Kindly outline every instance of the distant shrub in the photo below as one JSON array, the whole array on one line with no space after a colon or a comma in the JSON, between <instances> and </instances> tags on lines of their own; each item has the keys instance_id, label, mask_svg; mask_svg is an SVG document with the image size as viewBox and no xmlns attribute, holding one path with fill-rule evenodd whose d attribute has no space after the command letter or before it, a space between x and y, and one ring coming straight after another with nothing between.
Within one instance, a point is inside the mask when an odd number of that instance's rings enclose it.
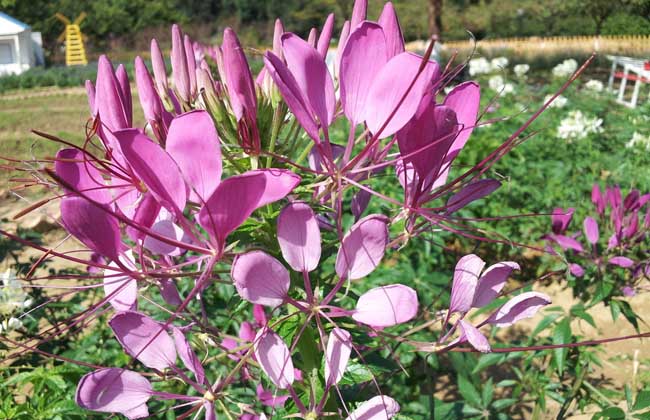
<instances>
[{"instance_id":1,"label":"distant shrub","mask_svg":"<svg viewBox=\"0 0 650 420\"><path fill-rule=\"evenodd\" d=\"M603 24L602 35L650 35L650 19L637 15L632 15L625 13L617 13L608 18Z\"/></svg>"}]
</instances>

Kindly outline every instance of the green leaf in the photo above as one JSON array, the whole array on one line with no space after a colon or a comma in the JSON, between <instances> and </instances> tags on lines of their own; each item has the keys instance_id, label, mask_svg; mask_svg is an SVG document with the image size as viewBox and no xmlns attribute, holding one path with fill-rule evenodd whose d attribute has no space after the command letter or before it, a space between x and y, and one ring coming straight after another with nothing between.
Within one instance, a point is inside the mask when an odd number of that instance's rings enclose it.
<instances>
[{"instance_id":1,"label":"green leaf","mask_svg":"<svg viewBox=\"0 0 650 420\"><path fill-rule=\"evenodd\" d=\"M354 385L363 383L371 381L373 378L373 374L371 370L365 365L359 363L355 361L350 361L347 366L343 376L339 384L342 385Z\"/></svg>"},{"instance_id":2,"label":"green leaf","mask_svg":"<svg viewBox=\"0 0 650 420\"><path fill-rule=\"evenodd\" d=\"M518 400L514 398L509 398L505 399L502 399L495 401L492 403L492 407L496 410L502 410L515 404Z\"/></svg>"},{"instance_id":3,"label":"green leaf","mask_svg":"<svg viewBox=\"0 0 650 420\"><path fill-rule=\"evenodd\" d=\"M632 324L637 332L638 333L640 332L639 327L637 316L634 312L630 305L627 301L619 301L621 308L622 312L624 316L630 324Z\"/></svg>"},{"instance_id":4,"label":"green leaf","mask_svg":"<svg viewBox=\"0 0 650 420\"><path fill-rule=\"evenodd\" d=\"M478 362L472 371L472 374L476 374L488 367L502 362L506 357L506 355L502 353L489 353L480 356Z\"/></svg>"},{"instance_id":5,"label":"green leaf","mask_svg":"<svg viewBox=\"0 0 650 420\"><path fill-rule=\"evenodd\" d=\"M593 327L595 328L597 327L595 322L593 318L590 314L585 311L584 307L575 307L571 309L571 314L577 317L582 319L587 322Z\"/></svg>"},{"instance_id":6,"label":"green leaf","mask_svg":"<svg viewBox=\"0 0 650 420\"><path fill-rule=\"evenodd\" d=\"M646 390L643 390L638 394L635 402L633 408L634 411L636 411L644 409L650 407L650 391Z\"/></svg>"},{"instance_id":7,"label":"green leaf","mask_svg":"<svg viewBox=\"0 0 650 420\"><path fill-rule=\"evenodd\" d=\"M489 406L492 401L493 397L493 393L494 387L493 382L491 377L482 387L482 396L481 394L483 406Z\"/></svg>"},{"instance_id":8,"label":"green leaf","mask_svg":"<svg viewBox=\"0 0 650 420\"><path fill-rule=\"evenodd\" d=\"M536 337L539 333L545 329L550 325L558 318L562 315L559 313L552 313L554 314L547 315L541 320L531 334L531 337Z\"/></svg>"},{"instance_id":9,"label":"green leaf","mask_svg":"<svg viewBox=\"0 0 650 420\"><path fill-rule=\"evenodd\" d=\"M621 313L621 309L619 305L619 301L613 300L610 303L610 309L612 317L614 321L619 317Z\"/></svg>"},{"instance_id":10,"label":"green leaf","mask_svg":"<svg viewBox=\"0 0 650 420\"><path fill-rule=\"evenodd\" d=\"M571 328L568 318L565 318L557 324L554 330L552 340L553 344L557 345L570 343L571 335ZM559 374L562 375L565 367L565 363L568 352L568 348L556 348L554 351L554 357L557 369Z\"/></svg>"},{"instance_id":11,"label":"green leaf","mask_svg":"<svg viewBox=\"0 0 650 420\"><path fill-rule=\"evenodd\" d=\"M598 413L603 417L609 419L624 419L625 417L625 413L621 408L617 407L610 407Z\"/></svg>"},{"instance_id":12,"label":"green leaf","mask_svg":"<svg viewBox=\"0 0 650 420\"><path fill-rule=\"evenodd\" d=\"M467 402L475 407L479 408L483 408L481 397L478 391L467 377L463 375L458 375L458 388L460 393Z\"/></svg>"}]
</instances>

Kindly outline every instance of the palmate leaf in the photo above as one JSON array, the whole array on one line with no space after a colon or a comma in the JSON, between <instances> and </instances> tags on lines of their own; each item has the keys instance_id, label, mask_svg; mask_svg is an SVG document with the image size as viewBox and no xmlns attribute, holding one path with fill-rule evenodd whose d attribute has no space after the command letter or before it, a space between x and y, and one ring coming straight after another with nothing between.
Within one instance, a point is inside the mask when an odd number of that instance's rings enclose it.
<instances>
[{"instance_id":1,"label":"palmate leaf","mask_svg":"<svg viewBox=\"0 0 650 420\"><path fill-rule=\"evenodd\" d=\"M477 408L482 408L483 404L481 396L479 392L469 379L463 375L458 375L458 391L468 403Z\"/></svg>"}]
</instances>

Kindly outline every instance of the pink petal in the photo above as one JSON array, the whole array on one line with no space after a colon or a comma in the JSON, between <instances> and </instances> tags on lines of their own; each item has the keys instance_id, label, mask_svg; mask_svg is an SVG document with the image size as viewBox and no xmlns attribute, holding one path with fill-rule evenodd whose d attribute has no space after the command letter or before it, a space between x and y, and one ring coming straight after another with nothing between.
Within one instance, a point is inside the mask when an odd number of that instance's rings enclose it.
<instances>
[{"instance_id":1,"label":"pink petal","mask_svg":"<svg viewBox=\"0 0 650 420\"><path fill-rule=\"evenodd\" d=\"M350 333L345 330L338 328L334 328L330 333L327 345L324 372L327 387L337 384L343 376L349 360L352 348L352 345Z\"/></svg>"},{"instance_id":2,"label":"pink petal","mask_svg":"<svg viewBox=\"0 0 650 420\"><path fill-rule=\"evenodd\" d=\"M317 47L317 40L318 32L316 28L311 28L307 40L307 42L312 48L316 49Z\"/></svg>"},{"instance_id":3,"label":"pink petal","mask_svg":"<svg viewBox=\"0 0 650 420\"><path fill-rule=\"evenodd\" d=\"M447 214L453 213L463 208L471 203L484 197L490 194L500 187L502 185L499 181L491 179L481 179L483 180L476 181L466 185L457 193L450 198L447 203Z\"/></svg>"},{"instance_id":4,"label":"pink petal","mask_svg":"<svg viewBox=\"0 0 650 420\"><path fill-rule=\"evenodd\" d=\"M297 120L307 133L316 143L320 142L319 130L318 124L315 119L315 113L297 81L286 65L279 57L272 53L267 51L264 57L265 66L282 95L289 109L294 115Z\"/></svg>"},{"instance_id":5,"label":"pink petal","mask_svg":"<svg viewBox=\"0 0 650 420\"><path fill-rule=\"evenodd\" d=\"M602 193L598 184L595 183L592 188L592 192L591 196L592 202L596 207L598 213L601 214L603 213L606 205L605 200L605 198Z\"/></svg>"},{"instance_id":6,"label":"pink petal","mask_svg":"<svg viewBox=\"0 0 650 420\"><path fill-rule=\"evenodd\" d=\"M326 58L334 26L334 14L332 13L328 15L321 31L320 37L318 38L317 49L320 55L324 58Z\"/></svg>"},{"instance_id":7,"label":"pink petal","mask_svg":"<svg viewBox=\"0 0 650 420\"><path fill-rule=\"evenodd\" d=\"M114 268L114 270L108 269L104 270L104 292L106 296L111 296L108 301L116 311L127 311L136 309L137 303L137 295L138 289L136 280L128 274L124 274L121 269L118 271L117 263L111 262L109 266ZM129 249L120 259L123 265L130 269L135 270L135 264L132 253Z\"/></svg>"},{"instance_id":8,"label":"pink petal","mask_svg":"<svg viewBox=\"0 0 650 420\"><path fill-rule=\"evenodd\" d=\"M354 312L352 318L358 322L375 327L387 327L406 322L414 318L417 313L418 307L418 301L416 291L409 287L399 284L391 285L374 288L365 293L359 298Z\"/></svg>"},{"instance_id":9,"label":"pink petal","mask_svg":"<svg viewBox=\"0 0 650 420\"><path fill-rule=\"evenodd\" d=\"M389 236L388 229L388 220L385 216L379 215L370 215L361 219L353 225L343 239L337 255L335 268L339 277L354 280L362 278L372 272L379 264L384 255Z\"/></svg>"},{"instance_id":10,"label":"pink petal","mask_svg":"<svg viewBox=\"0 0 650 420\"><path fill-rule=\"evenodd\" d=\"M219 139L213 120L206 111L198 110L183 114L173 119L170 126L166 142L166 150L176 163L190 186L190 199L196 202L201 203L208 199L220 183L222 172L222 164Z\"/></svg>"},{"instance_id":11,"label":"pink petal","mask_svg":"<svg viewBox=\"0 0 650 420\"><path fill-rule=\"evenodd\" d=\"M231 272L231 276L239 295L244 299L252 303L273 307L281 305L287 297L290 281L289 273L281 263L271 256L261 251L254 251L238 255L233 262Z\"/></svg>"},{"instance_id":12,"label":"pink petal","mask_svg":"<svg viewBox=\"0 0 650 420\"><path fill-rule=\"evenodd\" d=\"M324 130L333 122L336 105L336 101L333 82L324 60L313 47L296 35L291 33L285 33L282 38L283 53L288 67L296 82L321 124Z\"/></svg>"},{"instance_id":13,"label":"pink petal","mask_svg":"<svg viewBox=\"0 0 650 420\"><path fill-rule=\"evenodd\" d=\"M498 327L506 327L512 325L520 320L534 316L540 308L551 303L551 299L545 294L537 292L525 292L511 299L488 318L488 322Z\"/></svg>"},{"instance_id":14,"label":"pink petal","mask_svg":"<svg viewBox=\"0 0 650 420\"><path fill-rule=\"evenodd\" d=\"M158 43L156 39L152 39L150 48L153 72L157 88L160 95L164 92L168 92L168 87L167 74L165 62L161 51Z\"/></svg>"},{"instance_id":15,"label":"pink petal","mask_svg":"<svg viewBox=\"0 0 650 420\"><path fill-rule=\"evenodd\" d=\"M97 79L95 86L96 90L95 103L101 122L110 132L130 127L130 118L123 102L123 95L121 87L113 70L113 67L109 59L105 55L101 55L98 61Z\"/></svg>"},{"instance_id":16,"label":"pink petal","mask_svg":"<svg viewBox=\"0 0 650 420\"><path fill-rule=\"evenodd\" d=\"M485 270L479 279L473 301L472 306L476 308L480 308L488 304L494 300L503 288L513 270L520 270L518 263L506 261L508 262L500 262L491 266Z\"/></svg>"},{"instance_id":17,"label":"pink petal","mask_svg":"<svg viewBox=\"0 0 650 420\"><path fill-rule=\"evenodd\" d=\"M572 264L569 264L569 270L572 275L576 277L582 277L585 273L584 269L579 265L574 263L570 263Z\"/></svg>"},{"instance_id":18,"label":"pink petal","mask_svg":"<svg viewBox=\"0 0 650 420\"><path fill-rule=\"evenodd\" d=\"M117 339L128 354L137 359L147 367L163 371L167 368L175 365L177 355L174 343L172 339L162 325L147 316L137 312L128 311L115 314L108 323L114 332Z\"/></svg>"},{"instance_id":19,"label":"pink petal","mask_svg":"<svg viewBox=\"0 0 650 420\"><path fill-rule=\"evenodd\" d=\"M102 174L82 151L70 148L71 149L62 149L56 154L55 170L56 174L74 189L75 192L80 192L85 196L98 203L107 204L111 202L112 198L104 181Z\"/></svg>"},{"instance_id":20,"label":"pink petal","mask_svg":"<svg viewBox=\"0 0 650 420\"><path fill-rule=\"evenodd\" d=\"M285 31L282 23L280 19L276 19L274 24L273 43L273 53L278 57L283 60L282 47L282 43L281 38Z\"/></svg>"},{"instance_id":21,"label":"pink petal","mask_svg":"<svg viewBox=\"0 0 650 420\"><path fill-rule=\"evenodd\" d=\"M469 323L463 320L459 320L459 326L461 333L461 342L464 337L476 350L485 353L492 351L490 345L486 337L475 327Z\"/></svg>"},{"instance_id":22,"label":"pink petal","mask_svg":"<svg viewBox=\"0 0 650 420\"><path fill-rule=\"evenodd\" d=\"M160 203L164 207L176 215L180 215L185 207L187 196L187 188L177 164L165 150L136 129L116 131L115 135L119 142L121 151L137 176L146 186L151 193Z\"/></svg>"},{"instance_id":23,"label":"pink petal","mask_svg":"<svg viewBox=\"0 0 650 420\"><path fill-rule=\"evenodd\" d=\"M272 392L263 388L261 384L258 384L256 390L257 397L262 404L266 406L275 408L284 406L285 402L289 399L289 395L276 395Z\"/></svg>"},{"instance_id":24,"label":"pink petal","mask_svg":"<svg viewBox=\"0 0 650 420\"><path fill-rule=\"evenodd\" d=\"M564 233L567 229L572 219L575 209L573 208L568 208L566 211L561 208L555 208L552 213L551 220L552 218L552 229L555 234L560 234Z\"/></svg>"},{"instance_id":25,"label":"pink petal","mask_svg":"<svg viewBox=\"0 0 650 420\"><path fill-rule=\"evenodd\" d=\"M180 358L187 369L194 373L196 379L199 384L203 383L205 379L205 374L201 362L191 347L183 332L178 327L172 326L171 329L176 350Z\"/></svg>"},{"instance_id":26,"label":"pink petal","mask_svg":"<svg viewBox=\"0 0 650 420\"><path fill-rule=\"evenodd\" d=\"M366 20L367 14L368 0L355 0L352 13L351 20L351 31L354 31L357 27L362 21Z\"/></svg>"},{"instance_id":27,"label":"pink petal","mask_svg":"<svg viewBox=\"0 0 650 420\"><path fill-rule=\"evenodd\" d=\"M254 354L264 372L275 385L281 389L285 389L294 382L294 369L289 349L283 340L274 332L266 327L259 331L255 339L254 348Z\"/></svg>"},{"instance_id":28,"label":"pink petal","mask_svg":"<svg viewBox=\"0 0 650 420\"><path fill-rule=\"evenodd\" d=\"M401 155L405 157L403 162L412 163L420 179L426 179L435 178L439 172L449 148L457 136L458 126L455 111L445 106L437 106L433 97L427 93L423 98L416 114L396 135ZM430 182L422 188L429 188Z\"/></svg>"},{"instance_id":29,"label":"pink petal","mask_svg":"<svg viewBox=\"0 0 650 420\"><path fill-rule=\"evenodd\" d=\"M125 68L123 64L119 64L116 70L115 75L119 85L122 96L122 101L127 119L127 124L130 128L132 125L132 99L130 87L130 82Z\"/></svg>"},{"instance_id":30,"label":"pink petal","mask_svg":"<svg viewBox=\"0 0 650 420\"><path fill-rule=\"evenodd\" d=\"M588 241L592 244L596 244L599 239L599 229L598 224L596 220L590 217L586 217L584 220L584 229L585 235Z\"/></svg>"},{"instance_id":31,"label":"pink petal","mask_svg":"<svg viewBox=\"0 0 650 420\"><path fill-rule=\"evenodd\" d=\"M445 98L444 105L455 111L460 130L458 135L450 148L447 158L447 162L451 162L458 154L467 142L476 124L480 105L480 88L477 82L470 81L457 85Z\"/></svg>"},{"instance_id":32,"label":"pink petal","mask_svg":"<svg viewBox=\"0 0 650 420\"><path fill-rule=\"evenodd\" d=\"M393 399L387 396L376 396L363 403L348 416L345 420L389 420L399 412L400 408L399 404Z\"/></svg>"},{"instance_id":33,"label":"pink petal","mask_svg":"<svg viewBox=\"0 0 650 420\"><path fill-rule=\"evenodd\" d=\"M293 190L300 182L299 176L287 170L273 169L250 171L240 175L231 177L221 183L203 206L198 217L202 227L223 246L226 237L239 226L258 208L283 198Z\"/></svg>"},{"instance_id":34,"label":"pink petal","mask_svg":"<svg viewBox=\"0 0 650 420\"><path fill-rule=\"evenodd\" d=\"M404 40L398 18L393 5L391 2L387 2L384 6L381 14L378 19L378 23L383 29L386 37L388 58L391 58L405 51Z\"/></svg>"},{"instance_id":35,"label":"pink petal","mask_svg":"<svg viewBox=\"0 0 650 420\"><path fill-rule=\"evenodd\" d=\"M549 235L549 237L559 245L564 250L572 249L578 252L582 252L583 248L581 244L576 240L574 238L562 235Z\"/></svg>"},{"instance_id":36,"label":"pink petal","mask_svg":"<svg viewBox=\"0 0 650 420\"><path fill-rule=\"evenodd\" d=\"M126 225L126 234L134 241L142 240L146 234L139 228L143 227L148 228L152 227L161 211L161 206L152 194L144 194L142 197L133 187L132 190L120 199L117 200L118 207L127 217L137 224L137 227ZM122 192L127 189L119 189L118 193ZM133 212L133 206L137 206Z\"/></svg>"},{"instance_id":37,"label":"pink petal","mask_svg":"<svg viewBox=\"0 0 650 420\"><path fill-rule=\"evenodd\" d=\"M226 28L224 31L222 48L224 64L224 70L226 74L226 85L233 111L237 120L241 120L245 112L249 112L252 115L257 115L257 100L252 75L245 54L235 33L231 28Z\"/></svg>"},{"instance_id":38,"label":"pink petal","mask_svg":"<svg viewBox=\"0 0 650 420\"><path fill-rule=\"evenodd\" d=\"M78 239L90 249L105 257L114 261L118 259L120 254L124 248L121 238L118 221L115 217L108 213L108 210L99 205L88 202L86 199L79 197L66 197L61 200L61 214L62 222L67 231Z\"/></svg>"},{"instance_id":39,"label":"pink petal","mask_svg":"<svg viewBox=\"0 0 650 420\"><path fill-rule=\"evenodd\" d=\"M622 256L617 256L610 259L609 259L608 263L614 265L616 265L623 268L628 268L632 267L635 263L632 259Z\"/></svg>"},{"instance_id":40,"label":"pink petal","mask_svg":"<svg viewBox=\"0 0 650 420\"><path fill-rule=\"evenodd\" d=\"M168 219L156 221L151 227L152 231L160 235L177 241L182 242L184 237L184 231L177 225ZM145 236L143 247L155 254L162 255L177 256L182 253L182 249L178 247L159 240L150 236Z\"/></svg>"},{"instance_id":41,"label":"pink petal","mask_svg":"<svg viewBox=\"0 0 650 420\"><path fill-rule=\"evenodd\" d=\"M189 36L186 33L183 38L184 49L187 65L188 73L190 84L190 98L195 98L197 90L196 75L196 61L193 48L193 43Z\"/></svg>"},{"instance_id":42,"label":"pink petal","mask_svg":"<svg viewBox=\"0 0 650 420\"><path fill-rule=\"evenodd\" d=\"M119 413L126 415L130 420L149 416L146 404L153 392L152 386L147 379L138 373L129 370L114 368L103 368L87 374L82 377L77 387L75 401L80 407L98 412Z\"/></svg>"},{"instance_id":43,"label":"pink petal","mask_svg":"<svg viewBox=\"0 0 650 420\"><path fill-rule=\"evenodd\" d=\"M341 58L339 75L341 103L346 116L354 125L366 121L366 114L370 111L370 107L367 103L369 91L377 75L388 60L386 49L386 40L381 26L371 22L363 22L357 29L350 34L344 48Z\"/></svg>"},{"instance_id":44,"label":"pink petal","mask_svg":"<svg viewBox=\"0 0 650 420\"><path fill-rule=\"evenodd\" d=\"M317 221L311 208L305 202L295 202L286 206L280 213L277 220L277 235L283 257L289 264L293 270L300 272L304 271L309 272L315 269L318 265L321 253L321 239L320 232Z\"/></svg>"},{"instance_id":45,"label":"pink petal","mask_svg":"<svg viewBox=\"0 0 650 420\"><path fill-rule=\"evenodd\" d=\"M389 60L376 76L368 93L367 102L369 108L366 112L366 122L372 134L376 134L386 124L379 137L385 138L393 134L403 127L413 116L417 110L424 94L432 88L431 82L439 76L439 67L437 63L430 61L415 82L402 102L402 99L413 82L422 64L422 58L412 53L402 53ZM392 114L390 121L386 123Z\"/></svg>"},{"instance_id":46,"label":"pink petal","mask_svg":"<svg viewBox=\"0 0 650 420\"><path fill-rule=\"evenodd\" d=\"M190 89L191 91L189 71L182 33L178 25L174 24L172 27L172 42L171 57L172 75L176 91L182 101L188 103L189 103L191 99Z\"/></svg>"},{"instance_id":47,"label":"pink petal","mask_svg":"<svg viewBox=\"0 0 650 420\"><path fill-rule=\"evenodd\" d=\"M178 306L182 304L182 300L180 296L177 288L173 279L158 279L158 285L161 296L167 304L174 306Z\"/></svg>"},{"instance_id":48,"label":"pink petal","mask_svg":"<svg viewBox=\"0 0 650 420\"><path fill-rule=\"evenodd\" d=\"M155 88L154 83L143 59L138 55L135 60L135 75L140 103L144 113L145 119L151 124L162 119L163 109L163 105L158 93Z\"/></svg>"},{"instance_id":49,"label":"pink petal","mask_svg":"<svg viewBox=\"0 0 650 420\"><path fill-rule=\"evenodd\" d=\"M450 313L458 312L465 313L469 311L472 306L478 283L479 276L486 263L479 257L473 254L469 254L461 258L458 262L455 268L450 301Z\"/></svg>"},{"instance_id":50,"label":"pink petal","mask_svg":"<svg viewBox=\"0 0 650 420\"><path fill-rule=\"evenodd\" d=\"M335 60L335 76L338 78L340 74L340 64L342 53L347 42L348 37L350 32L350 22L346 20L343 25L341 31L339 38L339 42L337 48Z\"/></svg>"},{"instance_id":51,"label":"pink petal","mask_svg":"<svg viewBox=\"0 0 650 420\"><path fill-rule=\"evenodd\" d=\"M89 108L91 112L91 116L95 117L97 115L96 100L95 101L96 92L94 84L90 80L86 80L85 82L85 86L88 99Z\"/></svg>"}]
</instances>

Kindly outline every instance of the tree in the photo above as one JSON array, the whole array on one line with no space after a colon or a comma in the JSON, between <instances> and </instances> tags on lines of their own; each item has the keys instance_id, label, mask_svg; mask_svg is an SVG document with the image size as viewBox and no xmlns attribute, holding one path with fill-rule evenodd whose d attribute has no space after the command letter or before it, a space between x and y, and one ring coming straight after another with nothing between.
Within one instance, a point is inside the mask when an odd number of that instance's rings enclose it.
<instances>
[{"instance_id":1,"label":"tree","mask_svg":"<svg viewBox=\"0 0 650 420\"><path fill-rule=\"evenodd\" d=\"M437 36L440 41L442 40L442 34L443 30L442 23L443 0L429 0L428 5L428 16L429 20L428 23L430 34Z\"/></svg>"}]
</instances>

